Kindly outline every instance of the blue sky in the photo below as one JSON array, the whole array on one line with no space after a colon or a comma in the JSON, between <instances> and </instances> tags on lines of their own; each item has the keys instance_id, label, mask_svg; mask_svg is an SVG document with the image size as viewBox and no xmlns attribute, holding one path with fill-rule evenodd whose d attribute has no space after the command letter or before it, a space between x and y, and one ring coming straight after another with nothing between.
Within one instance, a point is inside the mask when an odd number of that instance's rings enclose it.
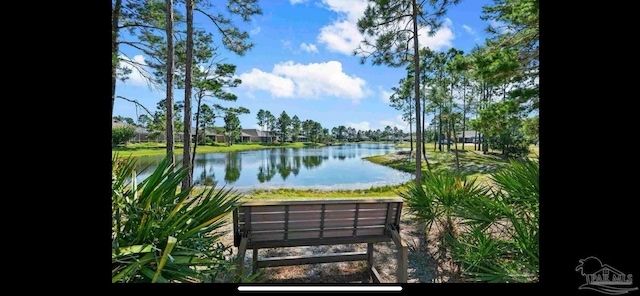
<instances>
[{"instance_id":1,"label":"blue sky","mask_svg":"<svg viewBox=\"0 0 640 296\"><path fill-rule=\"evenodd\" d=\"M238 87L229 90L238 96L237 102L225 102L215 99L209 99L208 104L217 103L228 106L248 108L252 113L239 116L243 128L257 128L256 114L259 109L268 110L277 117L285 110L290 117L297 115L302 121L309 119L320 122L325 129L343 125L361 130L372 129L383 129L387 125L409 131L407 123L401 120L401 112L389 106L388 99L392 87L397 85L400 78L406 75L404 68L393 68L382 65L360 64L360 58L351 54L362 38L357 29L356 23L366 7L366 0L264 0L259 3L264 15L257 16L248 24L236 18L236 24L243 30L249 31L255 47L241 57L227 51L221 51L225 62L237 65L236 75L244 82ZM482 6L492 4L491 0L468 0L449 8L443 27L432 38L423 34L419 39L421 47L425 46L437 51L445 51L452 47L468 52L477 44L482 44L486 36L485 29L490 23L480 19ZM164 92L151 89L135 70L127 82L117 81L116 95L137 100L153 112L158 101L164 98ZM136 108L135 104L116 98L113 114L136 119L145 112ZM121 45L121 54L142 63L146 58L140 51ZM197 27L210 27L210 23L195 11L194 17ZM175 100L183 100L184 90L175 90ZM216 118L215 126L223 125L223 118ZM220 34L214 31L215 40L220 43Z\"/></svg>"}]
</instances>

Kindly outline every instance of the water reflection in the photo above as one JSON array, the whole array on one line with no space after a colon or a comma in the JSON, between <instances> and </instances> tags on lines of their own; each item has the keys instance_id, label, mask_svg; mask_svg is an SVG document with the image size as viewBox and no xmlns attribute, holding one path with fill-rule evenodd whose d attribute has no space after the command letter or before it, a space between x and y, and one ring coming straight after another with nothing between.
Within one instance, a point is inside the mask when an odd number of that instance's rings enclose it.
<instances>
[{"instance_id":1,"label":"water reflection","mask_svg":"<svg viewBox=\"0 0 640 296\"><path fill-rule=\"evenodd\" d=\"M225 166L225 175L224 179L227 183L232 184L239 179L242 167L241 154L237 152L228 152L227 154Z\"/></svg>"},{"instance_id":2,"label":"water reflection","mask_svg":"<svg viewBox=\"0 0 640 296\"><path fill-rule=\"evenodd\" d=\"M317 167L321 165L323 160L329 157L327 156L306 156L302 157L302 164L303 162L305 168L310 169ZM344 158L340 159L344 161Z\"/></svg>"},{"instance_id":3,"label":"water reflection","mask_svg":"<svg viewBox=\"0 0 640 296\"><path fill-rule=\"evenodd\" d=\"M334 188L347 189L364 188L401 183L410 179L412 175L362 160L362 157L384 154L399 150L392 148L388 145L364 144L354 145L308 148L281 148L261 150L219 153L197 154L194 166L194 185L200 185L210 186L216 183L221 186L226 184L238 188L311 188L330 189ZM139 157L139 167L150 166L146 173L139 176L138 182L147 177L161 160L161 157ZM176 163L181 164L181 155L176 155Z\"/></svg>"}]
</instances>

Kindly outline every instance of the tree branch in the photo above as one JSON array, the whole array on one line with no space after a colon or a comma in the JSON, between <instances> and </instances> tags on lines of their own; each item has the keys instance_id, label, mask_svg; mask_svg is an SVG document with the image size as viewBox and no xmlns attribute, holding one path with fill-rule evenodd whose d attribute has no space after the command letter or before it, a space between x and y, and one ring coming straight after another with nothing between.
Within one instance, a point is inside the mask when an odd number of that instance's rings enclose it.
<instances>
[{"instance_id":1,"label":"tree branch","mask_svg":"<svg viewBox=\"0 0 640 296\"><path fill-rule=\"evenodd\" d=\"M153 115L146 107L141 104L136 100L132 99L129 99L125 97L117 95L116 98L119 98L133 103L142 108L152 117L153 117Z\"/></svg>"},{"instance_id":2,"label":"tree branch","mask_svg":"<svg viewBox=\"0 0 640 296\"><path fill-rule=\"evenodd\" d=\"M407 17L412 17L412 15L401 15L396 17L395 17L387 21L380 23L377 24L372 26L371 28L377 28L381 26L383 26L389 24L393 22L395 22L402 18Z\"/></svg>"},{"instance_id":3,"label":"tree branch","mask_svg":"<svg viewBox=\"0 0 640 296\"><path fill-rule=\"evenodd\" d=\"M137 23L132 23L128 24L124 24L120 26L118 26L118 29L123 29L131 27L138 27L152 29L160 30L164 30L164 28L160 28L155 26L148 25Z\"/></svg>"},{"instance_id":4,"label":"tree branch","mask_svg":"<svg viewBox=\"0 0 640 296\"><path fill-rule=\"evenodd\" d=\"M150 56L154 56L154 54L149 50L141 47L135 44L140 44L145 45L142 43L138 42L120 41L119 44L129 45L130 46L137 49Z\"/></svg>"},{"instance_id":5,"label":"tree branch","mask_svg":"<svg viewBox=\"0 0 640 296\"><path fill-rule=\"evenodd\" d=\"M223 35L226 38L230 40L231 39L218 24L212 16L205 12L197 8L194 8L194 11L196 11L200 12L209 18Z\"/></svg>"}]
</instances>

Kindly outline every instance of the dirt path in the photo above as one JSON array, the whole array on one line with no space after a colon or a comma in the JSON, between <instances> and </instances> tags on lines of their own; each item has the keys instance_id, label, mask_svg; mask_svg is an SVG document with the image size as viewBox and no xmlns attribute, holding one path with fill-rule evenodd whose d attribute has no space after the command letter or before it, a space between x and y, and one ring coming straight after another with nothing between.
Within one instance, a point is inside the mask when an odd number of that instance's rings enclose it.
<instances>
[{"instance_id":1,"label":"dirt path","mask_svg":"<svg viewBox=\"0 0 640 296\"><path fill-rule=\"evenodd\" d=\"M452 273L449 266L450 260L436 258L442 256L436 254L437 246L435 234L430 234L428 240L425 234L424 225L418 221L411 214L403 213L401 221L401 235L408 245L408 283L444 282L456 282L460 279ZM261 274L256 281L266 283L360 283L367 277L365 261L355 262L345 262L264 268L259 270ZM343 252L366 252L366 244L357 244L263 249L259 250L259 257L305 256ZM397 251L393 242L374 244L374 265L380 274L383 282L396 282L396 255ZM221 239L225 245L233 245L233 237L231 231ZM245 267L250 270L252 258L252 251L247 251L245 257ZM238 249L233 247L234 257Z\"/></svg>"}]
</instances>

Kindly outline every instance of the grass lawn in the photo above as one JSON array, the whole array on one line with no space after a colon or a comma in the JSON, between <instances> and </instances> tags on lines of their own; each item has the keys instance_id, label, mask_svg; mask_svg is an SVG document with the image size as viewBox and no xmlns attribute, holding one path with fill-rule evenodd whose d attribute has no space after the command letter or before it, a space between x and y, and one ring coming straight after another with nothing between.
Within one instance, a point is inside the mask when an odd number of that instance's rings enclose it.
<instances>
[{"instance_id":1,"label":"grass lawn","mask_svg":"<svg viewBox=\"0 0 640 296\"><path fill-rule=\"evenodd\" d=\"M528 157L533 158L538 158L539 152L539 146L532 144L529 147L530 153L529 151ZM392 146L395 148L410 148L412 142L405 142ZM474 143L464 143L464 151L474 151ZM432 152L435 144L431 142L426 144L426 148L428 153L430 148ZM462 151L462 143L458 143L458 149ZM490 149L489 151L498 153L499 151ZM451 147L452 151L455 147L452 143ZM443 150L446 150L446 145L443 145ZM413 144L415 147L415 142Z\"/></svg>"},{"instance_id":2,"label":"grass lawn","mask_svg":"<svg viewBox=\"0 0 640 296\"><path fill-rule=\"evenodd\" d=\"M498 151L490 150L488 154L484 154L480 151L475 151L473 144L466 143L463 151L462 146L459 142L458 147L459 149L458 154L461 172L471 177L477 177L478 181L485 182L489 181L488 175L493 172L510 162L508 160L498 155ZM411 158L407 152L403 152L377 156L365 157L366 160L407 172L415 172L415 153ZM431 169L435 171L447 169L448 170L455 170L455 160L454 145L450 152L446 152L446 146L443 146L443 152L438 151L434 151L434 143L428 143L426 147L427 156ZM531 145L528 157L537 159L539 151L539 147L535 145ZM395 146L399 148L409 148L410 144L408 141ZM426 172L427 166L423 158L422 165L422 170Z\"/></svg>"},{"instance_id":3,"label":"grass lawn","mask_svg":"<svg viewBox=\"0 0 640 296\"><path fill-rule=\"evenodd\" d=\"M276 148L291 148L314 147L326 146L321 143L312 143L308 142L304 143L300 142L295 143L286 143L282 145L278 143L240 143L229 146L223 143L216 143L212 145L198 145L196 153L206 153L227 152ZM112 153L118 152L122 156L133 156L137 157L142 156L155 156L164 155L166 152L166 143L159 143L151 142L149 143L141 143L129 144L112 148ZM183 154L183 142L177 142L174 149L175 154ZM332 145L342 145L342 143L335 143Z\"/></svg>"},{"instance_id":4,"label":"grass lawn","mask_svg":"<svg viewBox=\"0 0 640 296\"><path fill-rule=\"evenodd\" d=\"M255 190L245 195L241 200L245 201L260 200L284 200L317 199L333 199L354 198L358 199L363 198L398 198L397 192L405 187L407 185L405 184L394 186L384 186L361 190L336 190L332 191L314 190L274 189L276 190Z\"/></svg>"}]
</instances>

